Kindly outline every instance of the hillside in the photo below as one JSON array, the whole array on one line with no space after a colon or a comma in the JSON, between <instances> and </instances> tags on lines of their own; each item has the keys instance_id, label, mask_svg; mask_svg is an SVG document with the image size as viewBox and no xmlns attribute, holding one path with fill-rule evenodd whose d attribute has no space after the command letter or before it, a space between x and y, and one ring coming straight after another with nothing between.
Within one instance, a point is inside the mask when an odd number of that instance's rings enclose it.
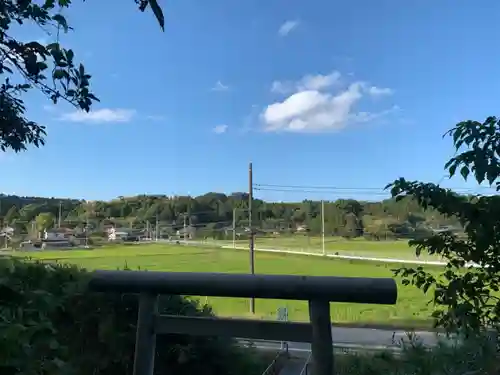
<instances>
[{"instance_id":1,"label":"hillside","mask_svg":"<svg viewBox=\"0 0 500 375\"><path fill-rule=\"evenodd\" d=\"M0 216L3 226L10 226L21 232L28 232L35 222L41 225L53 226L61 219L61 225L73 228L87 224L96 229L105 224L138 228L157 223L177 229L186 224L199 227L209 227L214 230L233 227L233 213L236 227L248 226L248 193L235 193L228 195L217 193L208 193L199 197L180 196L176 197L158 196L146 196L122 197L109 201L97 201L89 202L78 200L36 197L24 197L8 195L0 195ZM377 202L366 202L347 199L324 202L325 234L352 237L364 235L375 239L402 236L421 231L440 228L444 226L458 226L457 220L451 218L445 218L430 210L424 211L412 199L405 199L398 202L393 198ZM295 203L267 202L256 199L253 203L253 225L265 232L300 231L311 234L320 234L322 225L321 202L307 200ZM45 219L37 221L42 213Z\"/></svg>"}]
</instances>

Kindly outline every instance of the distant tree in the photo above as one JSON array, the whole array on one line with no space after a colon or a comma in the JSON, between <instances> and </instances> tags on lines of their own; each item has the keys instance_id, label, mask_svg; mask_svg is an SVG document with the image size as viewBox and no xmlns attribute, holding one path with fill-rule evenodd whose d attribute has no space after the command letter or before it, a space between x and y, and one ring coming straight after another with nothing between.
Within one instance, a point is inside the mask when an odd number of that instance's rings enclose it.
<instances>
[{"instance_id":1,"label":"distant tree","mask_svg":"<svg viewBox=\"0 0 500 375\"><path fill-rule=\"evenodd\" d=\"M7 224L12 224L14 220L18 218L19 217L19 213L16 206L11 206L13 207L10 207L6 214L4 218L4 223Z\"/></svg>"},{"instance_id":2,"label":"distant tree","mask_svg":"<svg viewBox=\"0 0 500 375\"><path fill-rule=\"evenodd\" d=\"M346 214L353 214L357 217L360 217L363 211L363 207L361 203L356 200L351 199L347 200L343 200L339 201L338 205L341 209L345 211Z\"/></svg>"},{"instance_id":3,"label":"distant tree","mask_svg":"<svg viewBox=\"0 0 500 375\"><path fill-rule=\"evenodd\" d=\"M345 215L345 219L344 236L350 238L358 237L362 235L363 231L360 219L353 213L349 213Z\"/></svg>"},{"instance_id":4,"label":"distant tree","mask_svg":"<svg viewBox=\"0 0 500 375\"><path fill-rule=\"evenodd\" d=\"M409 214L408 212L406 219L411 226L415 227L424 222L425 222L425 216L420 214L415 214L410 212Z\"/></svg>"},{"instance_id":5,"label":"distant tree","mask_svg":"<svg viewBox=\"0 0 500 375\"><path fill-rule=\"evenodd\" d=\"M41 213L37 216L35 220L38 232L39 231L43 231L52 228L55 222L55 218L53 214L45 212L46 213Z\"/></svg>"},{"instance_id":6,"label":"distant tree","mask_svg":"<svg viewBox=\"0 0 500 375\"><path fill-rule=\"evenodd\" d=\"M500 328L500 300L499 296L500 282L500 195L478 195L464 196L435 184L416 181L410 181L400 178L389 185L393 197L400 199L405 196L412 196L423 209L434 209L443 216L457 218L464 229L465 236L446 231L409 242L416 248L417 256L423 251L443 257L447 262L439 277L421 267L403 267L397 270L395 274L403 276L403 284L412 284L426 292L432 290L435 309L433 315L436 325L445 327L450 331L463 330L468 333L476 333L487 327ZM500 121L494 117L488 117L484 122L470 121L460 122L446 134L452 137L457 154L446 163L445 167L452 178L458 171L464 180L471 176L479 183L486 182L500 191Z\"/></svg>"},{"instance_id":7,"label":"distant tree","mask_svg":"<svg viewBox=\"0 0 500 375\"><path fill-rule=\"evenodd\" d=\"M46 0L42 1L22 0L1 0L0 5L0 75L6 78L0 86L0 151L12 150L16 152L23 151L30 145L38 147L45 143L45 127L26 118L26 107L21 95L35 88L55 103L63 100L84 111L89 111L93 103L99 99L90 91L90 76L82 64L75 62L73 50L62 48L59 42L59 32L68 32L70 27L61 10L70 6L72 0ZM53 40L45 45L37 41L24 42L15 37L11 26L28 25L34 24L45 30ZM134 0L139 6L139 10L144 11L149 5L163 29L164 23L162 11L156 0Z\"/></svg>"}]
</instances>

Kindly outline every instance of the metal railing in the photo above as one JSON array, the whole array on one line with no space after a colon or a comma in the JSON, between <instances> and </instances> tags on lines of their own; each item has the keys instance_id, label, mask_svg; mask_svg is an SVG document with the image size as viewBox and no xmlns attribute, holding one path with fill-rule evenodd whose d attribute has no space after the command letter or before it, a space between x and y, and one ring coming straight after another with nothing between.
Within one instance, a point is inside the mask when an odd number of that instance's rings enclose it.
<instances>
[{"instance_id":1,"label":"metal railing","mask_svg":"<svg viewBox=\"0 0 500 375\"><path fill-rule=\"evenodd\" d=\"M308 375L309 373L309 368L311 360L312 352L308 357L300 373L300 375Z\"/></svg>"},{"instance_id":2,"label":"metal railing","mask_svg":"<svg viewBox=\"0 0 500 375\"><path fill-rule=\"evenodd\" d=\"M281 364L278 362L283 359L283 358L288 359L288 353L285 351L280 351L269 365L264 371L261 375L278 375L281 369L282 368L277 365Z\"/></svg>"},{"instance_id":3,"label":"metal railing","mask_svg":"<svg viewBox=\"0 0 500 375\"><path fill-rule=\"evenodd\" d=\"M157 334L178 334L234 337L311 343L313 375L332 375L334 363L330 311L330 302L382 304L395 304L397 297L397 288L394 280L386 278L355 278L315 276L265 275L206 273L179 273L132 271L94 271L89 286L91 290L105 292L140 293L133 375L153 375ZM310 323L270 321L260 320L162 315L158 314L157 301L160 294L275 299L308 301L309 307Z\"/></svg>"}]
</instances>

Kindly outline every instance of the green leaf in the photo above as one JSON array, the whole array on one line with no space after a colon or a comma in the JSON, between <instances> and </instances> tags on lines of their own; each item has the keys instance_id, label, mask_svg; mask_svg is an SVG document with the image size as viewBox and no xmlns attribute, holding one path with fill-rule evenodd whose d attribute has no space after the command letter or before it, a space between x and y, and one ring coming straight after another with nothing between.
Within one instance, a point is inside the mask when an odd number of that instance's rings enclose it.
<instances>
[{"instance_id":1,"label":"green leaf","mask_svg":"<svg viewBox=\"0 0 500 375\"><path fill-rule=\"evenodd\" d=\"M149 4L162 30L163 32L164 30L164 16L161 8L158 4L157 0L149 0Z\"/></svg>"},{"instance_id":2,"label":"green leaf","mask_svg":"<svg viewBox=\"0 0 500 375\"><path fill-rule=\"evenodd\" d=\"M463 166L460 171L460 173L464 180L467 180L468 176L470 172L469 168L467 166Z\"/></svg>"},{"instance_id":3,"label":"green leaf","mask_svg":"<svg viewBox=\"0 0 500 375\"><path fill-rule=\"evenodd\" d=\"M67 49L69 50L66 50L66 58L68 62L72 62L72 61L74 57L74 53L71 49Z\"/></svg>"},{"instance_id":4,"label":"green leaf","mask_svg":"<svg viewBox=\"0 0 500 375\"><path fill-rule=\"evenodd\" d=\"M52 17L52 19L55 21L62 27L63 27L63 29L66 33L68 30L68 25L66 20L65 17L60 14L57 14Z\"/></svg>"},{"instance_id":5,"label":"green leaf","mask_svg":"<svg viewBox=\"0 0 500 375\"><path fill-rule=\"evenodd\" d=\"M457 168L457 164L454 164L449 167L449 173L450 177L453 177L455 173Z\"/></svg>"},{"instance_id":6,"label":"green leaf","mask_svg":"<svg viewBox=\"0 0 500 375\"><path fill-rule=\"evenodd\" d=\"M64 70L60 69L56 69L53 73L53 78L56 79L62 79L66 77L67 77L67 72Z\"/></svg>"}]
</instances>

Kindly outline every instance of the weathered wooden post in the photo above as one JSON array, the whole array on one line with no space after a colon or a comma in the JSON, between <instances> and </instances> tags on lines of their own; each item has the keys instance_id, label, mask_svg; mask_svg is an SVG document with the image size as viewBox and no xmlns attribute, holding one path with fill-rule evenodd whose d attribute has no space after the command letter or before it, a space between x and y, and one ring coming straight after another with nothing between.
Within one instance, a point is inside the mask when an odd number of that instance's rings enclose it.
<instances>
[{"instance_id":1,"label":"weathered wooden post","mask_svg":"<svg viewBox=\"0 0 500 375\"><path fill-rule=\"evenodd\" d=\"M158 295L144 292L139 295L139 307L137 324L135 348L133 375L153 375L156 349L156 335L154 325L155 318L157 311L157 305Z\"/></svg>"},{"instance_id":2,"label":"weathered wooden post","mask_svg":"<svg viewBox=\"0 0 500 375\"><path fill-rule=\"evenodd\" d=\"M312 330L312 341L311 343L312 359L311 369L312 375L332 375L334 366L333 352L332 331L330 312L330 305L328 300L311 300L309 303L309 311Z\"/></svg>"}]
</instances>

